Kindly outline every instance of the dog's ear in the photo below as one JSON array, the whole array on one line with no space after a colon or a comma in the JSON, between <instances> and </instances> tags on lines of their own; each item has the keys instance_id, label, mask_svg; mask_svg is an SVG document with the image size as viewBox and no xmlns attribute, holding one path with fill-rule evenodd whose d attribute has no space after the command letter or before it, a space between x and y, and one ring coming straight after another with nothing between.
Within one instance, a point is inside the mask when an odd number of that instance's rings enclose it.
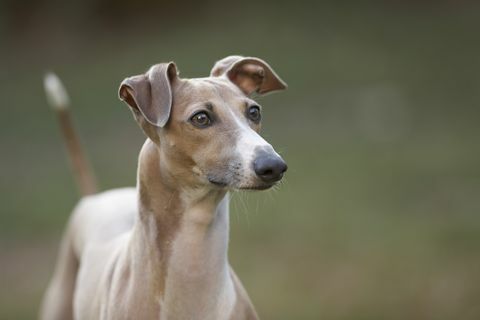
<instances>
[{"instance_id":1,"label":"dog's ear","mask_svg":"<svg viewBox=\"0 0 480 320\"><path fill-rule=\"evenodd\" d=\"M274 91L286 89L287 85L274 71L266 62L258 58L253 57L229 56L217 62L211 70L211 76L216 77L226 76L231 81L239 87L245 94L249 96L255 93L264 94Z\"/></svg>"},{"instance_id":2,"label":"dog's ear","mask_svg":"<svg viewBox=\"0 0 480 320\"><path fill-rule=\"evenodd\" d=\"M121 84L119 90L119 98L123 101L127 103L134 113L138 121L138 117L142 116L147 122L156 127L164 127L168 121L170 116L173 99L172 94L172 84L177 78L177 70L174 62L163 63L152 66L146 74L126 78Z\"/></svg>"}]
</instances>

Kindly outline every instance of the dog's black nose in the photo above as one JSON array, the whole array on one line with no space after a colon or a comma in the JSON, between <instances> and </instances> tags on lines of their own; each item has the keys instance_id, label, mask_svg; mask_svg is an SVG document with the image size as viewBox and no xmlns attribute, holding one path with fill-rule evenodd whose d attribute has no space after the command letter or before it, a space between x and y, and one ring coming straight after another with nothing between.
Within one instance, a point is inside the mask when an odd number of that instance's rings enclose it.
<instances>
[{"instance_id":1,"label":"dog's black nose","mask_svg":"<svg viewBox=\"0 0 480 320\"><path fill-rule=\"evenodd\" d=\"M263 181L268 183L272 183L278 181L283 177L283 173L287 170L287 164L278 155L274 154L263 154L255 159L253 164L254 170L258 177Z\"/></svg>"}]
</instances>

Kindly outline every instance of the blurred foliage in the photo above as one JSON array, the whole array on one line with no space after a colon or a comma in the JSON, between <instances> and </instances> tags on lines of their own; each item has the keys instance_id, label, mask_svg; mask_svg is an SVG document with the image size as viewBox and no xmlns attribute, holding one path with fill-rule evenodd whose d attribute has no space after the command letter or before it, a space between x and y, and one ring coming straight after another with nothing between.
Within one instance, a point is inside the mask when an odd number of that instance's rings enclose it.
<instances>
[{"instance_id":1,"label":"blurred foliage","mask_svg":"<svg viewBox=\"0 0 480 320\"><path fill-rule=\"evenodd\" d=\"M63 78L73 100L73 113L103 189L135 184L136 157L144 138L132 120L128 109L116 98L117 86L124 77L142 72L155 62L175 60L183 77L206 76L215 61L229 54L255 55L268 61L289 85L290 90L260 99L264 109L264 135L290 164L285 183L276 191L234 194L230 258L263 319L480 319L480 150L479 145L480 65L480 5L466 1L402 1L330 2L308 1L283 2L161 1L92 1L0 1L0 90L3 100L0 127L1 162L0 177L0 319L32 319L53 266L61 230L78 197L70 174L53 113L47 108L42 89L42 74L52 68Z\"/></svg>"}]
</instances>

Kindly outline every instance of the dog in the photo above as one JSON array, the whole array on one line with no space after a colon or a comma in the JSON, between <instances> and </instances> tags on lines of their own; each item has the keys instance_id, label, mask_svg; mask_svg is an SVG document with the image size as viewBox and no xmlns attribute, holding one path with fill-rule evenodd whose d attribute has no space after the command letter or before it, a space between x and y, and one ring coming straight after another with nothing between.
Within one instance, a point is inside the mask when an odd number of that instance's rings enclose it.
<instances>
[{"instance_id":1,"label":"dog","mask_svg":"<svg viewBox=\"0 0 480 320\"><path fill-rule=\"evenodd\" d=\"M180 78L175 62L163 63L152 66L146 73L126 78L120 85L119 96L128 106L147 138L140 152L136 188L117 189L84 196L74 209L63 237L55 269L40 310L40 318L44 320L87 319L259 319L243 286L229 264L227 255L229 231L229 190L262 190L270 188L281 180L287 168L286 163L260 135L262 107L252 98L288 87L265 61L254 57L230 56L216 62L209 77L188 79ZM70 133L69 143L76 139L68 121L66 94L58 80L50 77L46 83L47 95L62 116L64 132ZM74 167L82 167L82 155L73 155ZM93 193L93 184L86 181L83 194ZM76 173L88 172L86 168ZM71 152L78 152L78 145Z\"/></svg>"}]
</instances>

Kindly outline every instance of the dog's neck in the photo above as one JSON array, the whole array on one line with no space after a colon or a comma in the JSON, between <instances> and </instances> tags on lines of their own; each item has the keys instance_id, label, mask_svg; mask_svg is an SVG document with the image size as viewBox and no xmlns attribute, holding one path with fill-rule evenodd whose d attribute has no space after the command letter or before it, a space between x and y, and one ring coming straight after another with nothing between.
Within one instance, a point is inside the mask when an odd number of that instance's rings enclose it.
<instances>
[{"instance_id":1,"label":"dog's neck","mask_svg":"<svg viewBox=\"0 0 480 320\"><path fill-rule=\"evenodd\" d=\"M161 151L153 142L147 140L140 153L138 174L139 214L133 237L133 251L136 256L138 281L148 281L153 304L159 305L161 317L169 319L172 314L178 319L195 318L207 318L218 312L226 312L234 303L234 290L230 274L227 257L229 226L228 197L225 190L190 188L186 186L178 186L166 167Z\"/></svg>"}]
</instances>

